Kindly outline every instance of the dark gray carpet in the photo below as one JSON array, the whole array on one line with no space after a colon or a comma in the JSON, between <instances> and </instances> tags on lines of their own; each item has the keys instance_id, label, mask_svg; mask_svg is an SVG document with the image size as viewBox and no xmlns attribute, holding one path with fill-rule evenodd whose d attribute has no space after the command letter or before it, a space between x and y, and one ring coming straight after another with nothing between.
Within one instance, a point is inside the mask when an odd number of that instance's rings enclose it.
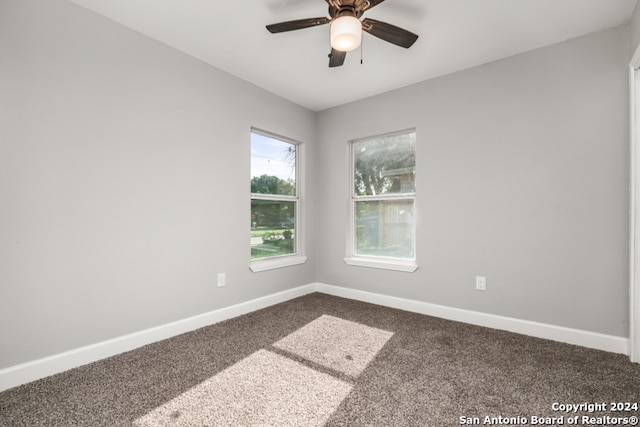
<instances>
[{"instance_id":1,"label":"dark gray carpet","mask_svg":"<svg viewBox=\"0 0 640 427\"><path fill-rule=\"evenodd\" d=\"M315 293L0 393L0 426L274 425L379 426L461 426L460 417L478 417L481 426L485 417L524 417L529 425L533 417L559 417L580 416L578 425L586 425L581 416L596 418L639 416L636 410L619 412L605 411L567 413L551 410L554 402L566 404L624 402L640 402L640 366L619 355L465 324Z\"/></svg>"}]
</instances>

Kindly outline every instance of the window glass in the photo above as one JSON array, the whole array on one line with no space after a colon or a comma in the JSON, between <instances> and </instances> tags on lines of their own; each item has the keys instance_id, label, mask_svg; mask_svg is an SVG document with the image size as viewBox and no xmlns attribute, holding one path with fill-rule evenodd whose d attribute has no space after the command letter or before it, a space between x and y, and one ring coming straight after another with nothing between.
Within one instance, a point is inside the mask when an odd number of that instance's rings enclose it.
<instances>
[{"instance_id":1,"label":"window glass","mask_svg":"<svg viewBox=\"0 0 640 427\"><path fill-rule=\"evenodd\" d=\"M296 196L296 145L257 133L252 133L251 144L251 193L260 194L272 194Z\"/></svg>"},{"instance_id":2,"label":"window glass","mask_svg":"<svg viewBox=\"0 0 640 427\"><path fill-rule=\"evenodd\" d=\"M251 258L259 258L291 254L296 253L296 201L264 200L252 199L251 205L252 221L251 244Z\"/></svg>"},{"instance_id":3,"label":"window glass","mask_svg":"<svg viewBox=\"0 0 640 427\"><path fill-rule=\"evenodd\" d=\"M414 258L414 233L413 200L379 200L374 201L356 201L355 206L355 250L357 255L384 256L398 258Z\"/></svg>"},{"instance_id":4,"label":"window glass","mask_svg":"<svg viewBox=\"0 0 640 427\"><path fill-rule=\"evenodd\" d=\"M415 193L415 132L405 134L381 136L353 142L354 172L354 195L377 195L395 193Z\"/></svg>"}]
</instances>

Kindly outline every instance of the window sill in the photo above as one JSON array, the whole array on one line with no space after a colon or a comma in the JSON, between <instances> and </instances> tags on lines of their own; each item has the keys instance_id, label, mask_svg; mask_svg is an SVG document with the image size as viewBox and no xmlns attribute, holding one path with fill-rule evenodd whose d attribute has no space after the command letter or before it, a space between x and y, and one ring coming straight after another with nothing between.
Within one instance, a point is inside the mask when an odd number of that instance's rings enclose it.
<instances>
[{"instance_id":1,"label":"window sill","mask_svg":"<svg viewBox=\"0 0 640 427\"><path fill-rule=\"evenodd\" d=\"M249 267L252 272L258 272L275 269L296 265L302 264L306 262L307 258L306 256L297 254L299 255L293 255L276 257L264 259L255 260L251 261Z\"/></svg>"},{"instance_id":2,"label":"window sill","mask_svg":"<svg viewBox=\"0 0 640 427\"><path fill-rule=\"evenodd\" d=\"M414 261L392 260L382 260L367 258L352 258L343 258L345 264L355 266L384 269L407 272L413 272L419 267Z\"/></svg>"}]
</instances>

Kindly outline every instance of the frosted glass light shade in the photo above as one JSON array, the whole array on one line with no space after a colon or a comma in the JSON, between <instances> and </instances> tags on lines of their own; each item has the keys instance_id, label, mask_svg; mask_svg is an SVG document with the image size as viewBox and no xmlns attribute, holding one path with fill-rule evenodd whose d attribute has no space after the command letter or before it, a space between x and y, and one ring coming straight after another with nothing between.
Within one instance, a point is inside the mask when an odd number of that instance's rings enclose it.
<instances>
[{"instance_id":1,"label":"frosted glass light shade","mask_svg":"<svg viewBox=\"0 0 640 427\"><path fill-rule=\"evenodd\" d=\"M339 51L348 52L358 48L361 42L362 32L362 24L356 17L350 16L342 16L334 20L331 25L331 47Z\"/></svg>"}]
</instances>

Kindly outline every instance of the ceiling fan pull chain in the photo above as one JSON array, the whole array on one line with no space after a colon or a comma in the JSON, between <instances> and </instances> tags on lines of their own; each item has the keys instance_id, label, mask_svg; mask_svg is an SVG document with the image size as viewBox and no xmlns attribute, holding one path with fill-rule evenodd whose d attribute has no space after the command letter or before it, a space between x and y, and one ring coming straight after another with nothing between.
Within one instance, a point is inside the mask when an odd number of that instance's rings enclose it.
<instances>
[{"instance_id":1,"label":"ceiling fan pull chain","mask_svg":"<svg viewBox=\"0 0 640 427\"><path fill-rule=\"evenodd\" d=\"M360 63L362 66L363 62L363 52L364 36L361 41L360 48L361 54Z\"/></svg>"}]
</instances>

